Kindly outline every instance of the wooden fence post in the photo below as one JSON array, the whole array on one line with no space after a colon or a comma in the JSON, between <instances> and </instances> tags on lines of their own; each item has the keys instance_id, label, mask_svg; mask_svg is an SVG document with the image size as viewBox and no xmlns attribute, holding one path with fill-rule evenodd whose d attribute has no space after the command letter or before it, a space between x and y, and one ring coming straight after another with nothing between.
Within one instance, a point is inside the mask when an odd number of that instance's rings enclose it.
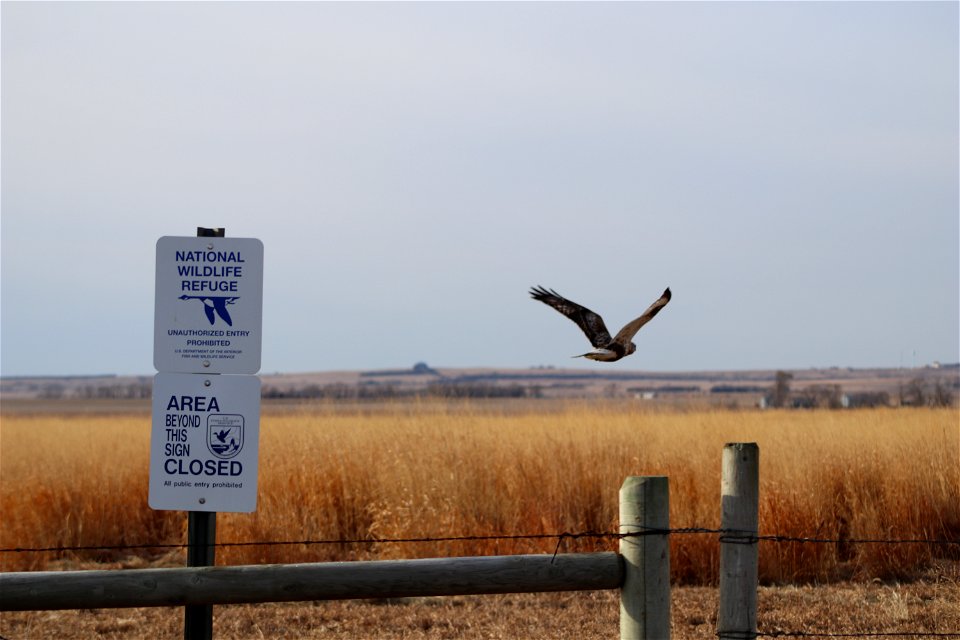
<instances>
[{"instance_id":1,"label":"wooden fence post","mask_svg":"<svg viewBox=\"0 0 960 640\"><path fill-rule=\"evenodd\" d=\"M742 640L757 638L758 530L759 488L759 449L756 443L727 443L723 449L722 464L721 497L722 502L720 547L720 596L717 629L717 638Z\"/></svg>"},{"instance_id":2,"label":"wooden fence post","mask_svg":"<svg viewBox=\"0 0 960 640\"><path fill-rule=\"evenodd\" d=\"M669 486L667 476L627 477L620 490L619 497L620 534L638 533L643 535L621 538L619 550L624 562L624 581L621 588L620 629L620 640L670 640L670 574L669 551ZM651 530L663 532L650 534Z\"/></svg>"}]
</instances>

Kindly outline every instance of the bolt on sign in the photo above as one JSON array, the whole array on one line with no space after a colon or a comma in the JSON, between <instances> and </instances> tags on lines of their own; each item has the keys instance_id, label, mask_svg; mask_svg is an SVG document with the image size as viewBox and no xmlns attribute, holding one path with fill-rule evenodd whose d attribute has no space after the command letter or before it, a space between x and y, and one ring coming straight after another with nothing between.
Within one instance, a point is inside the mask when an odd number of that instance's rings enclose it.
<instances>
[{"instance_id":1,"label":"bolt on sign","mask_svg":"<svg viewBox=\"0 0 960 640\"><path fill-rule=\"evenodd\" d=\"M156 271L154 365L159 372L256 374L260 369L262 332L263 243L256 238L180 237L165 236L159 239L156 246Z\"/></svg>"}]
</instances>

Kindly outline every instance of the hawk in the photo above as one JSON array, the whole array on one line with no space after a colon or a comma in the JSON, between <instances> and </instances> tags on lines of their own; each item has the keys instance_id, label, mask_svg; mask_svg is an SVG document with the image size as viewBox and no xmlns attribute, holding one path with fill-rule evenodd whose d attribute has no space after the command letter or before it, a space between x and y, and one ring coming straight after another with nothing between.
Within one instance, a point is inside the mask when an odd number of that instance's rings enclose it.
<instances>
[{"instance_id":1,"label":"hawk","mask_svg":"<svg viewBox=\"0 0 960 640\"><path fill-rule=\"evenodd\" d=\"M530 293L532 297L552 307L576 323L585 334L595 350L573 357L582 357L603 362L614 362L635 352L637 346L631 341L641 327L651 320L670 300L672 295L669 288L640 316L627 324L612 339L601 316L587 308L563 297L554 291L539 286L531 288Z\"/></svg>"}]
</instances>

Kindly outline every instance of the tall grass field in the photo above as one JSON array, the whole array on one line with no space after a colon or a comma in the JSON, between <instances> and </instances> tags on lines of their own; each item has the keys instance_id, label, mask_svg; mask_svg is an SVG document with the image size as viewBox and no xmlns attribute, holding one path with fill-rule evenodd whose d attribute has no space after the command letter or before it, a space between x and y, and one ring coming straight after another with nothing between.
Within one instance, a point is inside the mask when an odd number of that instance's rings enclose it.
<instances>
[{"instance_id":1,"label":"tall grass field","mask_svg":"<svg viewBox=\"0 0 960 640\"><path fill-rule=\"evenodd\" d=\"M220 547L217 564L273 563L519 553L554 553L558 538L391 543L382 540L617 531L618 490L626 475L668 475L672 528L719 528L721 453L726 442L757 442L760 449L760 534L840 540L829 543L761 541L759 578L766 583L907 578L943 559L960 560L959 545L847 543L850 539L960 539L960 414L954 409L895 409L847 411L655 411L631 405L588 403L515 405L436 401L349 408L333 404L281 410L265 408L261 423L258 507L253 514L218 514L218 542L363 540L347 544L284 544ZM147 506L150 418L145 415L63 415L10 413L3 416L0 444L0 548L16 548L180 544L186 541L184 512L153 511ZM719 546L716 534L675 534L670 537L673 579L680 584L716 584ZM30 570L143 555L151 562L170 549L112 549L108 550L0 553L3 571ZM585 537L560 540L559 552L616 550L616 538Z\"/></svg>"}]
</instances>

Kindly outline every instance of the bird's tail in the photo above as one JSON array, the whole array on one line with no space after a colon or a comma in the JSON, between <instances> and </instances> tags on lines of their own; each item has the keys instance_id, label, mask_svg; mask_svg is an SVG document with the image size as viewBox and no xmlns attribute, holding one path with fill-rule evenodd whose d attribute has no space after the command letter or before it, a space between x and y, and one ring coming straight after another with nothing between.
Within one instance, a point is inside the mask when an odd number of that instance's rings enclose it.
<instances>
[{"instance_id":1,"label":"bird's tail","mask_svg":"<svg viewBox=\"0 0 960 640\"><path fill-rule=\"evenodd\" d=\"M603 348L598 348L594 350L583 354L573 356L574 358L583 357L593 360L600 361L612 361L618 359L615 353L611 350Z\"/></svg>"}]
</instances>

